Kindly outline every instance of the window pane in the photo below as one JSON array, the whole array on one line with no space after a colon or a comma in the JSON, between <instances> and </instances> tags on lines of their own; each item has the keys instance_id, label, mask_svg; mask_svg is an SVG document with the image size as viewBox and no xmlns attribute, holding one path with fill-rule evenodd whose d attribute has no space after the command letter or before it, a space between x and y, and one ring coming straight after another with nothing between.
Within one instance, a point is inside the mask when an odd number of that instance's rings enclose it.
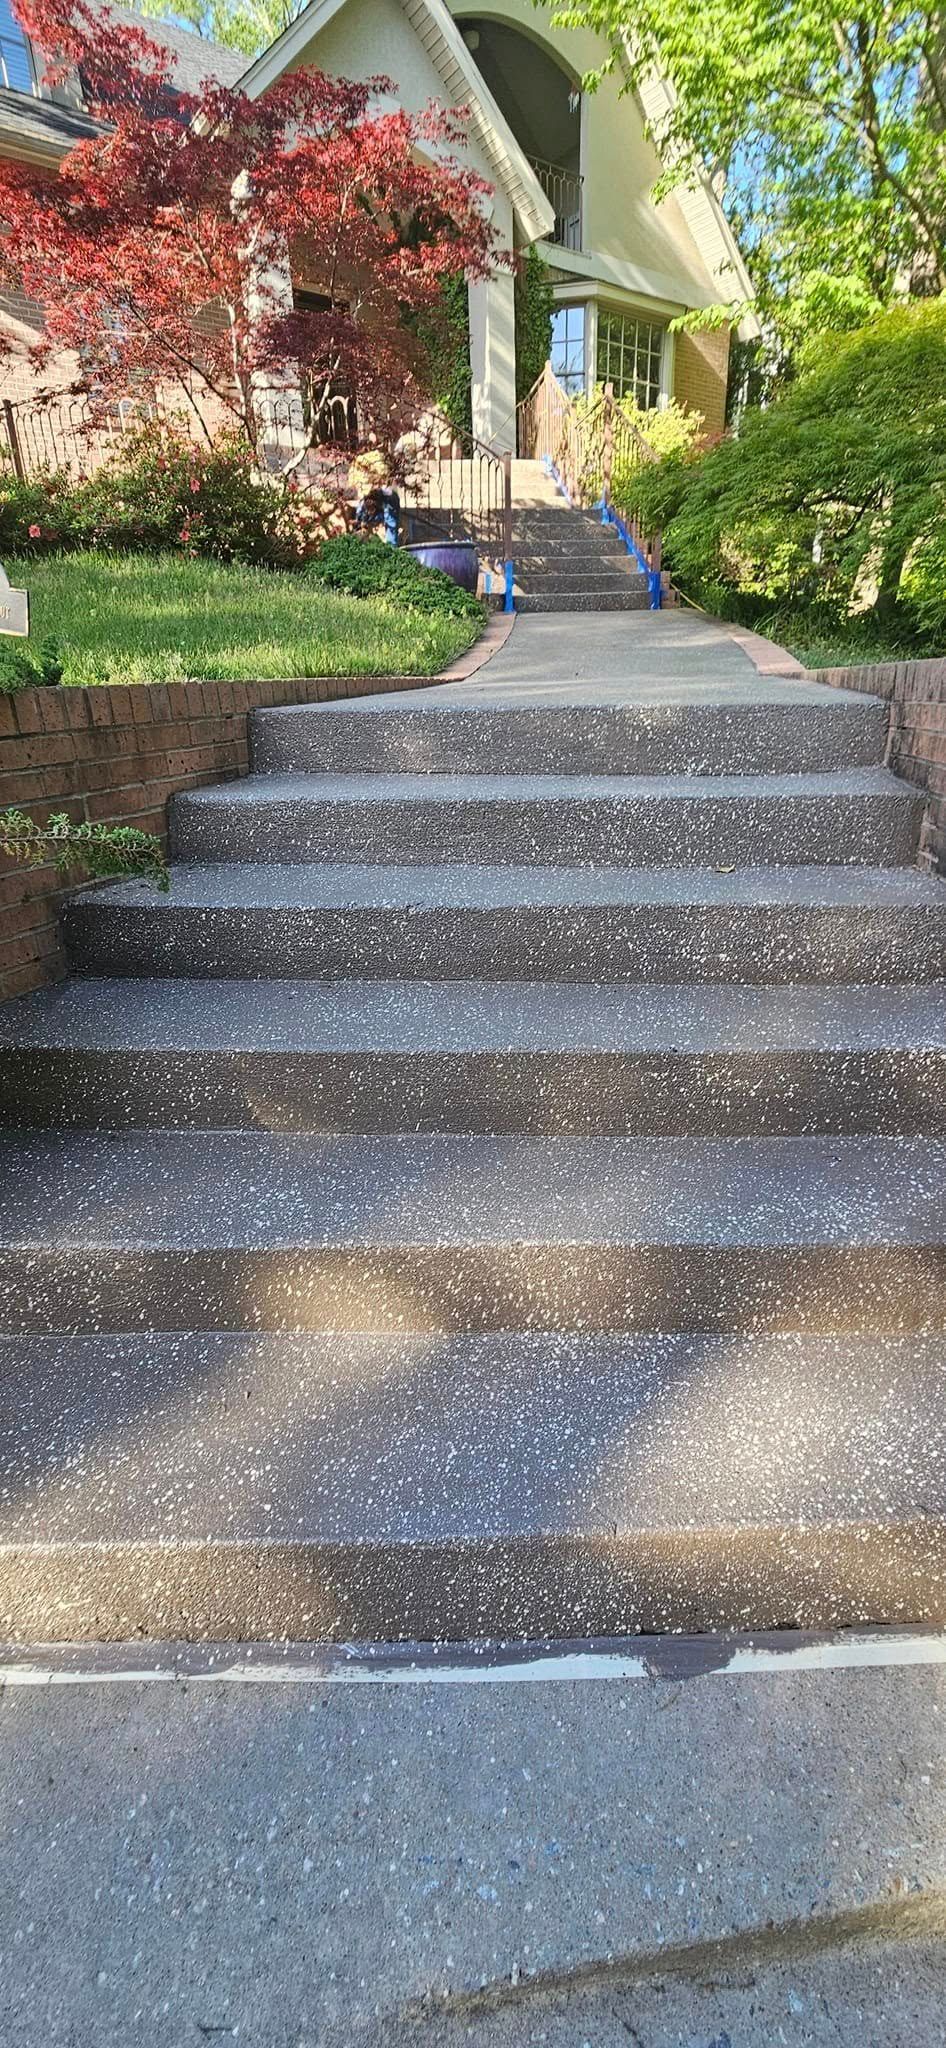
<instances>
[{"instance_id":1,"label":"window pane","mask_svg":"<svg viewBox=\"0 0 946 2048\"><path fill-rule=\"evenodd\" d=\"M643 409L651 409L659 403L663 331L659 325L623 315L602 312L599 316L597 364L597 378L600 383L612 382L617 398L632 394Z\"/></svg>"},{"instance_id":2,"label":"window pane","mask_svg":"<svg viewBox=\"0 0 946 2048\"><path fill-rule=\"evenodd\" d=\"M13 14L9 0L0 0L0 83L7 88L31 93L33 86L33 78L24 34Z\"/></svg>"},{"instance_id":3,"label":"window pane","mask_svg":"<svg viewBox=\"0 0 946 2048\"><path fill-rule=\"evenodd\" d=\"M558 307L553 313L552 336L550 359L553 371L565 390L571 394L582 393L584 385L585 309L582 305Z\"/></svg>"}]
</instances>

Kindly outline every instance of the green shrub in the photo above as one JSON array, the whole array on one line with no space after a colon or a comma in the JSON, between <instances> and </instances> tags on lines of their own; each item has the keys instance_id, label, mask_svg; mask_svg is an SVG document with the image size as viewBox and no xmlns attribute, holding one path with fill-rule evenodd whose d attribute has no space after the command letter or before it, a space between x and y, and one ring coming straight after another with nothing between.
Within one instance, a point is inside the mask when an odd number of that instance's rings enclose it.
<instances>
[{"instance_id":1,"label":"green shrub","mask_svg":"<svg viewBox=\"0 0 946 2048\"><path fill-rule=\"evenodd\" d=\"M400 607L423 613L482 618L485 610L479 598L463 590L441 571L424 567L406 550L391 547L376 539L347 534L327 541L306 572L330 588L358 596L387 596Z\"/></svg>"},{"instance_id":2,"label":"green shrub","mask_svg":"<svg viewBox=\"0 0 946 2048\"><path fill-rule=\"evenodd\" d=\"M906 563L901 584L901 602L908 617L914 622L917 629L939 647L946 647L946 501L943 502L942 516L918 536L917 542Z\"/></svg>"},{"instance_id":3,"label":"green shrub","mask_svg":"<svg viewBox=\"0 0 946 2048\"><path fill-rule=\"evenodd\" d=\"M0 851L25 866L37 867L52 863L64 876L81 870L92 879L131 877L150 881L164 893L170 886L168 866L159 839L134 827L71 821L66 813L51 814L43 826L21 811L14 808L0 812Z\"/></svg>"},{"instance_id":4,"label":"green shrub","mask_svg":"<svg viewBox=\"0 0 946 2048\"><path fill-rule=\"evenodd\" d=\"M49 637L41 644L36 658L24 650L0 642L0 693L10 696L30 687L50 687L62 684L64 669L57 642Z\"/></svg>"},{"instance_id":5,"label":"green shrub","mask_svg":"<svg viewBox=\"0 0 946 2048\"><path fill-rule=\"evenodd\" d=\"M182 432L150 424L128 436L112 461L96 472L75 496L74 532L76 545L119 550L175 550L216 559L270 562L286 560L289 550L279 525L284 507L283 492L256 476L249 450L237 438L225 435L208 448L196 447Z\"/></svg>"},{"instance_id":6,"label":"green shrub","mask_svg":"<svg viewBox=\"0 0 946 2048\"><path fill-rule=\"evenodd\" d=\"M651 523L663 526L666 562L685 593L739 618L795 606L838 621L870 615L889 632L898 618L918 631L942 632L945 622L942 524L946 514L946 298L900 305L852 332L831 336L817 366L804 371L767 409L746 409L738 435L703 454L672 455L642 476L640 488Z\"/></svg>"},{"instance_id":7,"label":"green shrub","mask_svg":"<svg viewBox=\"0 0 946 2048\"><path fill-rule=\"evenodd\" d=\"M10 555L28 556L60 551L76 545L73 536L77 487L65 471L47 471L22 481L8 467L0 475L0 560Z\"/></svg>"}]
</instances>

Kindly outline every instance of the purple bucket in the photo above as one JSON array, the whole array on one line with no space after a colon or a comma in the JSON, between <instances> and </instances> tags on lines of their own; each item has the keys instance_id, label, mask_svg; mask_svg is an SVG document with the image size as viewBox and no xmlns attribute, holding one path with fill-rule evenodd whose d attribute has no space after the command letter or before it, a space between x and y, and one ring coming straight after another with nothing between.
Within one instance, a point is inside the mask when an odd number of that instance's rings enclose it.
<instances>
[{"instance_id":1,"label":"purple bucket","mask_svg":"<svg viewBox=\"0 0 946 2048\"><path fill-rule=\"evenodd\" d=\"M414 543L406 549L422 566L439 570L465 590L475 593L477 588L479 563L477 551L472 542L449 541Z\"/></svg>"}]
</instances>

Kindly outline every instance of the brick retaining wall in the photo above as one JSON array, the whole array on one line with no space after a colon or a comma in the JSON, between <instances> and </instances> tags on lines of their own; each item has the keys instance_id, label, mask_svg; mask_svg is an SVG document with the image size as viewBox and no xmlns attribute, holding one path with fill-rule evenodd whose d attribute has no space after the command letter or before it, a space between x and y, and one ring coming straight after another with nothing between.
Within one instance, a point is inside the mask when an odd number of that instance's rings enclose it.
<instances>
[{"instance_id":1,"label":"brick retaining wall","mask_svg":"<svg viewBox=\"0 0 946 2048\"><path fill-rule=\"evenodd\" d=\"M925 790L928 800L920 847L920 865L929 871L946 875L946 656L940 658L815 671L816 680L835 687L857 690L887 699L889 710L887 760L891 769Z\"/></svg>"},{"instance_id":2,"label":"brick retaining wall","mask_svg":"<svg viewBox=\"0 0 946 2048\"><path fill-rule=\"evenodd\" d=\"M167 684L154 686L37 689L0 697L0 810L15 804L43 822L51 811L67 811L74 820L130 824L166 838L166 800L177 791L244 775L248 768L247 711L264 706L330 700L422 686L436 678L385 678L376 676L275 682ZM34 989L66 972L57 923L63 885L50 866L29 870L4 863L0 869L0 998Z\"/></svg>"}]
</instances>

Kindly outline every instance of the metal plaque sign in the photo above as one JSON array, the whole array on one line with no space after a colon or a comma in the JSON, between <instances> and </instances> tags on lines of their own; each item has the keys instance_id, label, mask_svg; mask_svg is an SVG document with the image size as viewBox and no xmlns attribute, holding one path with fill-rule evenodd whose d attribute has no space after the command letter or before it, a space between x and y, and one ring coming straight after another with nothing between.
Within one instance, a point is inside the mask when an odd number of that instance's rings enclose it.
<instances>
[{"instance_id":1,"label":"metal plaque sign","mask_svg":"<svg viewBox=\"0 0 946 2048\"><path fill-rule=\"evenodd\" d=\"M29 596L26 590L11 587L4 569L0 563L0 634L24 637L29 635Z\"/></svg>"}]
</instances>

